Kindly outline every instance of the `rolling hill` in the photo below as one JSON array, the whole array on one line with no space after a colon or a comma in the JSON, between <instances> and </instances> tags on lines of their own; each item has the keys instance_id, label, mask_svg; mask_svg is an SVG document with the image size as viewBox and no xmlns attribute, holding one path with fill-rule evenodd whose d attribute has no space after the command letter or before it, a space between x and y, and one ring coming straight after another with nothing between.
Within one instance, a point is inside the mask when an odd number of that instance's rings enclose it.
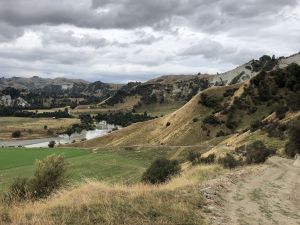
<instances>
[{"instance_id":1,"label":"rolling hill","mask_svg":"<svg viewBox=\"0 0 300 225\"><path fill-rule=\"evenodd\" d=\"M291 115L299 110L299 93L300 67L296 64L291 64L283 69L278 69L268 72L260 72L249 81L232 85L211 87L199 93L181 108L174 112L163 117L153 120L141 123L137 123L123 129L114 132L106 136L86 142L75 144L75 146L96 148L103 146L161 145L176 146L187 146L200 144L204 141L213 139L216 137L221 137L233 135L242 132L247 132L255 121L260 121L269 116L276 111L282 111L285 116L288 111Z\"/></svg>"}]
</instances>

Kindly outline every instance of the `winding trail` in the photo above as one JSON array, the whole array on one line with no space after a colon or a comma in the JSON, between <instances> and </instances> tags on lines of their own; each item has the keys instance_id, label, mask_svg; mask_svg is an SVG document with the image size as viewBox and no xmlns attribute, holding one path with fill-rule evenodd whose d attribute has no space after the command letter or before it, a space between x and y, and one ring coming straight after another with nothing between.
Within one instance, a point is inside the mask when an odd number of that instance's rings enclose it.
<instances>
[{"instance_id":1,"label":"winding trail","mask_svg":"<svg viewBox=\"0 0 300 225\"><path fill-rule=\"evenodd\" d=\"M263 168L256 173L251 173L242 177L232 184L223 196L224 198L223 211L226 218L226 222L221 224L240 225L270 225L268 224L300 225L300 167L297 167L293 160L286 159L278 157L271 157Z\"/></svg>"}]
</instances>

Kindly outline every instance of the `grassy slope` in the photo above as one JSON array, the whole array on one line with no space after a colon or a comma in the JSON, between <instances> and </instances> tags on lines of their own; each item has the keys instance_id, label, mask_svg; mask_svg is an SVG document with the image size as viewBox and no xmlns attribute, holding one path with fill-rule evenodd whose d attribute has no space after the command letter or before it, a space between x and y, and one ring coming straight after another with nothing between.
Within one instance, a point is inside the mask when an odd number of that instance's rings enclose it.
<instances>
[{"instance_id":1,"label":"grassy slope","mask_svg":"<svg viewBox=\"0 0 300 225\"><path fill-rule=\"evenodd\" d=\"M46 201L42 201L33 203L27 203L16 205L10 208L0 207L0 222L10 221L11 223L16 225L20 224L24 225L35 224L43 225L66 224L81 224L85 225L98 224L110 225L127 224L135 225L140 224L148 225L152 224L177 225L187 224L194 225L206 224L200 212L205 205L204 200L199 190L199 184L204 181L214 177L218 174L222 173L220 167L212 165L213 166L197 166L185 171L180 177L174 179L169 183L159 186L150 186L141 184L133 185L109 185L97 182L90 182L77 188L66 191L62 191Z\"/></svg>"},{"instance_id":2,"label":"grassy slope","mask_svg":"<svg viewBox=\"0 0 300 225\"><path fill-rule=\"evenodd\" d=\"M47 125L49 130L53 130L55 132L59 132L63 131L68 127L75 123L79 123L79 119L71 118L58 119L46 118L30 118L24 117L26 118L20 117L0 117L0 140L4 140L11 139L11 134L13 131L20 130L22 133L22 139L28 139L45 137L50 136L47 134L47 130L44 130L44 126ZM30 129L32 133L28 132Z\"/></svg>"},{"instance_id":3,"label":"grassy slope","mask_svg":"<svg viewBox=\"0 0 300 225\"><path fill-rule=\"evenodd\" d=\"M198 94L182 107L176 111L163 117L141 123L137 123L108 135L87 142L76 144L73 146L88 147L92 147L90 148L105 146L144 145L187 145L185 146L200 144L204 141L209 139L204 131L202 131L201 126L203 118L210 114L213 110L200 104L199 105L200 94ZM226 89L231 87L215 87L207 90L204 92L217 96L221 96ZM198 118L199 122L193 122L193 118ZM165 126L169 121L170 126Z\"/></svg>"},{"instance_id":4,"label":"grassy slope","mask_svg":"<svg viewBox=\"0 0 300 225\"><path fill-rule=\"evenodd\" d=\"M33 173L35 160L44 158L48 155L54 154L61 154L65 155L67 164L67 174L71 182L77 182L87 179L85 178L100 180L115 183L134 183L139 181L142 174L153 160L159 157L165 156L172 159L177 152L177 149L167 148L151 148L151 150L146 148L142 149L111 149L107 148L94 152L88 150L72 149L55 149L51 150L47 149L0 149L0 190L6 187L15 177L30 177Z\"/></svg>"}]
</instances>

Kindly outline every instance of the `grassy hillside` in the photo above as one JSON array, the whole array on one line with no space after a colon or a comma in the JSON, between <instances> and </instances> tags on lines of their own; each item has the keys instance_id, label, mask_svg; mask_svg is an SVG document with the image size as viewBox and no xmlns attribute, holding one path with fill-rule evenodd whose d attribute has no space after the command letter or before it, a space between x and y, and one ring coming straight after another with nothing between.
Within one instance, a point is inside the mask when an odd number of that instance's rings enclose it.
<instances>
[{"instance_id":1,"label":"grassy hillside","mask_svg":"<svg viewBox=\"0 0 300 225\"><path fill-rule=\"evenodd\" d=\"M140 181L142 174L152 161L160 157L184 159L183 149L174 148L155 148L106 148L96 151L76 149L68 149L64 148L52 149L39 149L35 148L31 149L15 148L0 148L0 190L6 187L17 177L28 177L34 172L34 164L37 159L42 159L51 154L63 154L67 160L67 174L71 183L82 181L86 179L92 179L105 181L115 183L135 183Z\"/></svg>"},{"instance_id":2,"label":"grassy hillside","mask_svg":"<svg viewBox=\"0 0 300 225\"><path fill-rule=\"evenodd\" d=\"M292 64L284 69L279 69L268 73L262 72L253 78L248 82L233 85L210 88L199 93L181 108L174 112L163 117L142 123L137 123L108 135L100 138L78 144L74 146L83 147L119 146L142 145L150 145L185 146L196 145L219 136L225 136L241 132L250 128L253 123L257 121L261 121L275 111L286 110L291 112L299 110L299 65Z\"/></svg>"},{"instance_id":3,"label":"grassy hillside","mask_svg":"<svg viewBox=\"0 0 300 225\"><path fill-rule=\"evenodd\" d=\"M200 103L200 99L201 93L193 97L192 100L176 111L163 117L142 123L137 123L108 135L104 137L76 145L76 146L93 147L99 147L107 145L111 146L134 145L184 145L186 146L199 144L204 141L210 139L210 136L207 136L207 132L201 128L202 124L202 120L214 110L213 108L207 107ZM218 98L222 98L225 91L232 88L230 85L225 87L214 87L201 92ZM228 100L231 97L227 97L224 99Z\"/></svg>"},{"instance_id":4,"label":"grassy hillside","mask_svg":"<svg viewBox=\"0 0 300 225\"><path fill-rule=\"evenodd\" d=\"M127 224L138 225L136 224L180 225L185 224L196 225L206 224L202 214L206 206L206 203L199 189L199 185L203 182L214 177L223 172L219 166L212 165L210 166L198 166L186 171L180 176L168 183L160 186L153 186L141 184L131 185L109 185L104 183L94 182L89 182L77 188L60 192L46 201L30 202L14 205L10 207L0 206L0 223L9 223L17 225L41 224L45 225L64 224L82 224L86 225L99 224L109 225L114 224Z\"/></svg>"}]
</instances>

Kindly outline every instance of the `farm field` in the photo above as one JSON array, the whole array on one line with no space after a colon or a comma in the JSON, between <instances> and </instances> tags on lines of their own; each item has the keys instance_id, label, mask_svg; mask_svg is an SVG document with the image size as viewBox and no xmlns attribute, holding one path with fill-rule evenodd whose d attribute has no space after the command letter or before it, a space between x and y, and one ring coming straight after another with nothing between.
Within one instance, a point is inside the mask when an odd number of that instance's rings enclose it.
<instances>
[{"instance_id":1,"label":"farm field","mask_svg":"<svg viewBox=\"0 0 300 225\"><path fill-rule=\"evenodd\" d=\"M172 149L163 150L165 149L141 150L116 150L104 149L93 153L91 150L62 148L52 149L42 149L4 148L0 149L0 190L4 189L17 177L30 177L34 171L34 164L37 159L42 159L53 154L61 154L65 156L67 164L67 175L71 183L74 183L90 179L100 180L113 183L135 183L139 181L141 176L144 171L154 159L164 156L170 157L173 153Z\"/></svg>"},{"instance_id":2,"label":"farm field","mask_svg":"<svg viewBox=\"0 0 300 225\"><path fill-rule=\"evenodd\" d=\"M11 139L11 135L13 131L20 130L22 134L20 139L31 139L52 136L51 133L61 132L72 125L78 123L80 123L79 119L73 118L54 119L50 118L39 118L17 117L0 117L0 140L7 140ZM47 129L44 129L44 126L47 126Z\"/></svg>"}]
</instances>

